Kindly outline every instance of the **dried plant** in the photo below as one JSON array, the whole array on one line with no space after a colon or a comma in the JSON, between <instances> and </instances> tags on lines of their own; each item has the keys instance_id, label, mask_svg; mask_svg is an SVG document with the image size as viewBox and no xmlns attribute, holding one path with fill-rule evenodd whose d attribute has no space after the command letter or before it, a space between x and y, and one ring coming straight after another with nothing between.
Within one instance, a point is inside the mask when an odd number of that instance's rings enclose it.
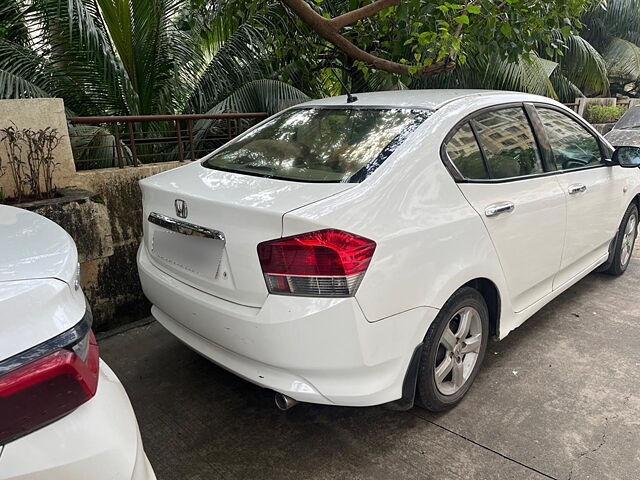
<instances>
[{"instance_id":1,"label":"dried plant","mask_svg":"<svg viewBox=\"0 0 640 480\"><path fill-rule=\"evenodd\" d=\"M3 158L4 157L0 156L0 178L2 178L5 174L8 167L7 166L3 164ZM0 187L0 203L3 203L5 197L4 192L1 186Z\"/></svg>"},{"instance_id":2,"label":"dried plant","mask_svg":"<svg viewBox=\"0 0 640 480\"><path fill-rule=\"evenodd\" d=\"M49 127L37 130L27 129L19 129L14 125L0 129L0 142L4 147L5 157L0 156L0 175L9 170L12 177L15 189L15 200L19 203L28 197L35 200L55 197L55 187L53 183L53 174L59 163L55 162L54 152L59 145L62 139L57 129Z\"/></svg>"},{"instance_id":3,"label":"dried plant","mask_svg":"<svg viewBox=\"0 0 640 480\"><path fill-rule=\"evenodd\" d=\"M20 202L24 196L25 183L24 178L24 165L22 159L22 133L13 125L0 130L0 141L3 145L6 153L6 164L12 176L15 189L15 196L17 201Z\"/></svg>"}]
</instances>

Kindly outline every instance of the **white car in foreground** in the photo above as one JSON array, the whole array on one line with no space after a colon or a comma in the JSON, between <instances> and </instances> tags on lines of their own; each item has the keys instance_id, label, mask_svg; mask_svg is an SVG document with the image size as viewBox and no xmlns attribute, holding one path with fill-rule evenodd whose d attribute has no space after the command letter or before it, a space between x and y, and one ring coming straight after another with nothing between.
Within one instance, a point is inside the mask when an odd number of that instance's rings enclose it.
<instances>
[{"instance_id":1,"label":"white car in foreground","mask_svg":"<svg viewBox=\"0 0 640 480\"><path fill-rule=\"evenodd\" d=\"M477 374L490 336L501 339L550 301L597 267L620 275L628 265L637 231L640 173L637 167L640 153L631 147L614 152L609 144L582 119L557 102L544 97L508 92L433 90L358 94L358 100L348 103L344 96L309 102L278 113L198 162L142 180L145 237L138 254L139 274L155 318L181 340L216 363L254 383L275 390L278 405L284 409L300 401L336 405L363 406L390 403L397 408L410 408L415 399L426 408L439 411L453 406L464 396Z\"/></svg>"},{"instance_id":2,"label":"white car in foreground","mask_svg":"<svg viewBox=\"0 0 640 480\"><path fill-rule=\"evenodd\" d=\"M26 210L0 205L0 480L18 479L43 480L154 480L155 476L143 449L135 415L124 388L109 367L99 359L98 347L91 328L92 316L79 284L78 260L75 244L69 235L52 221Z\"/></svg>"}]
</instances>

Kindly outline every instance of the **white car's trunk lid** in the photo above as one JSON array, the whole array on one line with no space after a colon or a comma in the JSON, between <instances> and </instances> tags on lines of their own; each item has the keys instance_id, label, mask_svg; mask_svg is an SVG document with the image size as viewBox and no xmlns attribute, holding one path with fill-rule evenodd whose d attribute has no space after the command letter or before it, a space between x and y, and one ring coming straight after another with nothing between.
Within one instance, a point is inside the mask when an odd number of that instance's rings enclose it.
<instances>
[{"instance_id":1,"label":"white car's trunk lid","mask_svg":"<svg viewBox=\"0 0 640 480\"><path fill-rule=\"evenodd\" d=\"M351 188L355 184L343 183L310 183L287 181L227 172L205 168L198 163L151 177L140 182L143 193L145 244L151 260L156 266L180 281L211 294L242 305L259 306L264 302L267 292L257 253L257 244L282 236L282 218L285 213ZM186 211L177 212L176 199ZM148 220L151 214L155 219L154 223Z\"/></svg>"}]
</instances>

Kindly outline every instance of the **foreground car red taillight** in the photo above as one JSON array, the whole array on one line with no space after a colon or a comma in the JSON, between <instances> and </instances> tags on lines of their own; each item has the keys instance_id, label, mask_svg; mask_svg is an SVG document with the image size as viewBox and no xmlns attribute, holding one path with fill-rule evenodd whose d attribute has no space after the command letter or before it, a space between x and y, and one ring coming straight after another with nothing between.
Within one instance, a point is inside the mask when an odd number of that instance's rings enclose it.
<instances>
[{"instance_id":1,"label":"foreground car red taillight","mask_svg":"<svg viewBox=\"0 0 640 480\"><path fill-rule=\"evenodd\" d=\"M279 294L307 296L336 297L353 296L359 286L372 258L376 245L374 241L341 230L327 229L264 242L258 245L258 254L269 292Z\"/></svg>"},{"instance_id":2,"label":"foreground car red taillight","mask_svg":"<svg viewBox=\"0 0 640 480\"><path fill-rule=\"evenodd\" d=\"M99 355L96 340L84 318L77 326L46 342L0 363L0 445L4 444L47 424L70 412L93 397L97 390L99 366Z\"/></svg>"}]
</instances>

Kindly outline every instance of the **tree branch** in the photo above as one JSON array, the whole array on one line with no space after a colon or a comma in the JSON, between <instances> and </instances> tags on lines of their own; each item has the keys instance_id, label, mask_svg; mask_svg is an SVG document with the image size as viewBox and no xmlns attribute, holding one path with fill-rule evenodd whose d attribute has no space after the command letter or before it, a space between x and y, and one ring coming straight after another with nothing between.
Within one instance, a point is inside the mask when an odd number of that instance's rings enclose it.
<instances>
[{"instance_id":1,"label":"tree branch","mask_svg":"<svg viewBox=\"0 0 640 480\"><path fill-rule=\"evenodd\" d=\"M377 0L372 3L334 18L331 21L331 23L337 31L346 26L373 15L383 9L398 5L401 0Z\"/></svg>"},{"instance_id":2,"label":"tree branch","mask_svg":"<svg viewBox=\"0 0 640 480\"><path fill-rule=\"evenodd\" d=\"M331 19L326 19L313 10L305 0L279 0L307 24L322 38L331 43L352 59L360 61L379 70L400 75L410 75L409 65L384 59L369 53L359 48L339 33L340 28L372 15L385 8L399 4L402 0L377 0L373 3ZM421 68L414 74L418 76L429 76L446 72L455 68L457 62L447 59Z\"/></svg>"}]
</instances>

